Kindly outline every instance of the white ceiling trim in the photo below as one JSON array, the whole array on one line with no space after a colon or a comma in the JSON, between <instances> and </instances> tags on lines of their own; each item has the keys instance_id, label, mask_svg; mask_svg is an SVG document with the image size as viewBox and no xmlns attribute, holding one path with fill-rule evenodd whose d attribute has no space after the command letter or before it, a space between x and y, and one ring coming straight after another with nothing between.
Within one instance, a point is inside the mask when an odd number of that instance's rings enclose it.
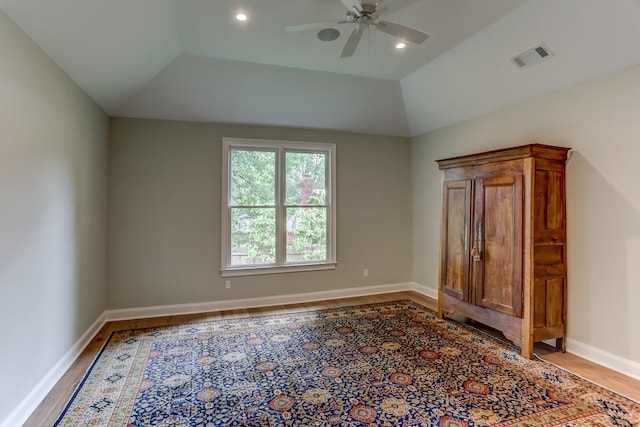
<instances>
[{"instance_id":1,"label":"white ceiling trim","mask_svg":"<svg viewBox=\"0 0 640 427\"><path fill-rule=\"evenodd\" d=\"M110 115L196 121L214 121L319 128L403 136L414 136L443 127L546 93L640 63L640 0L392 0L398 5L407 6L389 12L385 18L428 31L432 36L424 45L413 46L401 54L392 48L388 35L374 31L370 40L352 58L337 58L348 33L348 27L335 42L318 42L314 31L291 34L283 30L286 25L345 18L345 6L338 0L107 0L0 0L0 6L54 61ZM509 61L511 57L544 42L556 55L548 61L520 70ZM241 5L251 13L249 25L237 26L231 12Z\"/></svg>"}]
</instances>

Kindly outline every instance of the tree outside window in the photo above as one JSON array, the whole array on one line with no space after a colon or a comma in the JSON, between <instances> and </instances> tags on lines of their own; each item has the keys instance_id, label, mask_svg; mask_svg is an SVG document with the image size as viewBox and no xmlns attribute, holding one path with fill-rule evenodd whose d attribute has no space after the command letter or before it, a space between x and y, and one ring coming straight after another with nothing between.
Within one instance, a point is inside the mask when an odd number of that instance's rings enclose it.
<instances>
[{"instance_id":1,"label":"tree outside window","mask_svg":"<svg viewBox=\"0 0 640 427\"><path fill-rule=\"evenodd\" d=\"M318 144L236 140L225 139L224 149L227 162L224 173L223 204L223 273L249 271L253 268L258 270L250 273L265 272L264 267L276 267L278 272L284 267L295 267L326 264L335 265L335 200L333 162L335 146L327 144Z\"/></svg>"}]
</instances>

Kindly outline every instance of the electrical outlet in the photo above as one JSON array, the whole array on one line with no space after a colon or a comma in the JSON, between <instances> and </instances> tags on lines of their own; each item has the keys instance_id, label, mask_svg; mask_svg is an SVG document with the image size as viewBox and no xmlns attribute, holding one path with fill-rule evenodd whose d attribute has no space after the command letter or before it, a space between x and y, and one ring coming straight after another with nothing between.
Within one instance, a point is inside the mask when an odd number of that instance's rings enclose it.
<instances>
[{"instance_id":1,"label":"electrical outlet","mask_svg":"<svg viewBox=\"0 0 640 427\"><path fill-rule=\"evenodd\" d=\"M368 269L364 269L363 272L363 277L365 277L365 278L369 277L369 273Z\"/></svg>"},{"instance_id":2,"label":"electrical outlet","mask_svg":"<svg viewBox=\"0 0 640 427\"><path fill-rule=\"evenodd\" d=\"M225 287L226 289L230 289L231 287L231 280L226 280L225 283Z\"/></svg>"}]
</instances>

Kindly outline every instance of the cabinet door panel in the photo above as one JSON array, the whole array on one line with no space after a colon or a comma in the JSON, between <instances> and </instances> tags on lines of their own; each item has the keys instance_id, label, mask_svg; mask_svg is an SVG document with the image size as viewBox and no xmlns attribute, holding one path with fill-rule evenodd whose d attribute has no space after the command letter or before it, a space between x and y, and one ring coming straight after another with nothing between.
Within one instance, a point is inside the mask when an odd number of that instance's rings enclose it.
<instances>
[{"instance_id":1,"label":"cabinet door panel","mask_svg":"<svg viewBox=\"0 0 640 427\"><path fill-rule=\"evenodd\" d=\"M473 299L475 304L511 315L521 317L522 313L522 226L523 210L522 175L484 178L476 180L474 239L481 252L480 260L473 264L474 287Z\"/></svg>"},{"instance_id":2,"label":"cabinet door panel","mask_svg":"<svg viewBox=\"0 0 640 427\"><path fill-rule=\"evenodd\" d=\"M443 188L444 192L443 207L443 224L441 270L442 291L462 301L469 301L469 229L471 218L472 183L468 180L454 181L445 182Z\"/></svg>"}]
</instances>

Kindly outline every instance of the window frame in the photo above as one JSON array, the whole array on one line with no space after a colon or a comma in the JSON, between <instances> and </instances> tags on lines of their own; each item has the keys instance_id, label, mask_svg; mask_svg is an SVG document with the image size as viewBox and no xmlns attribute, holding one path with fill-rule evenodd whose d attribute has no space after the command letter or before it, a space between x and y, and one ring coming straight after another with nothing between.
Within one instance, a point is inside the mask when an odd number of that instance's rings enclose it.
<instances>
[{"instance_id":1,"label":"window frame","mask_svg":"<svg viewBox=\"0 0 640 427\"><path fill-rule=\"evenodd\" d=\"M223 137L222 158L221 223L221 277L227 277L336 269L337 264L336 247L336 144L326 143L235 138ZM237 265L231 266L231 181L230 177L231 167L231 155L234 149L261 150L275 152L275 170L276 252L276 259L274 263L267 264ZM326 197L325 204L327 211L326 249L327 255L325 260L287 262L286 243L287 226L286 221L286 209L290 206L286 202L286 178L285 157L287 152L299 152L322 153L326 155L325 160L325 185Z\"/></svg>"}]
</instances>

